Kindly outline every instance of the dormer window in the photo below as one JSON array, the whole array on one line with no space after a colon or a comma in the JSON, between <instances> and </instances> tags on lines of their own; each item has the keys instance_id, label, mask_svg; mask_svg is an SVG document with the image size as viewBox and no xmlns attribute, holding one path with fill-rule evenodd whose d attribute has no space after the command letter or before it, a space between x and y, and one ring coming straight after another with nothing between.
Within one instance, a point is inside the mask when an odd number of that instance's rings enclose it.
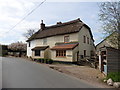
<instances>
[{"instance_id":1,"label":"dormer window","mask_svg":"<svg viewBox=\"0 0 120 90\"><path fill-rule=\"evenodd\" d=\"M64 36L64 43L68 43L70 40L69 36Z\"/></svg>"}]
</instances>

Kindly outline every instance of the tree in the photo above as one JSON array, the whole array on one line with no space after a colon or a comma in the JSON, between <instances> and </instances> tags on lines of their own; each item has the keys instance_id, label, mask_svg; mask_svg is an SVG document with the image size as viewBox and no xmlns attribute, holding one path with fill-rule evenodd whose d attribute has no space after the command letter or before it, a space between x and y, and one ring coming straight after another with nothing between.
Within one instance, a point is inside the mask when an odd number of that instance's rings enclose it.
<instances>
[{"instance_id":1,"label":"tree","mask_svg":"<svg viewBox=\"0 0 120 90\"><path fill-rule=\"evenodd\" d=\"M0 56L6 56L8 54L8 50L7 45L0 45Z\"/></svg>"},{"instance_id":2,"label":"tree","mask_svg":"<svg viewBox=\"0 0 120 90\"><path fill-rule=\"evenodd\" d=\"M119 43L120 39L120 1L116 2L104 2L100 3L99 7L100 7L99 19L102 23L102 25L103 31L106 36L108 36L113 33L116 32L117 32L117 35L115 35L112 37L114 38L109 41L113 44L117 44L119 49L120 49L120 41Z\"/></svg>"},{"instance_id":3,"label":"tree","mask_svg":"<svg viewBox=\"0 0 120 90\"><path fill-rule=\"evenodd\" d=\"M8 49L11 51L15 52L19 52L19 56L21 57L22 52L26 51L27 49L27 45L25 43L21 42L15 42L17 43L13 43L9 45L8 44Z\"/></svg>"},{"instance_id":4,"label":"tree","mask_svg":"<svg viewBox=\"0 0 120 90\"><path fill-rule=\"evenodd\" d=\"M34 29L31 29L27 30L27 32L23 34L24 37L28 39L29 38L35 33L35 30Z\"/></svg>"}]
</instances>

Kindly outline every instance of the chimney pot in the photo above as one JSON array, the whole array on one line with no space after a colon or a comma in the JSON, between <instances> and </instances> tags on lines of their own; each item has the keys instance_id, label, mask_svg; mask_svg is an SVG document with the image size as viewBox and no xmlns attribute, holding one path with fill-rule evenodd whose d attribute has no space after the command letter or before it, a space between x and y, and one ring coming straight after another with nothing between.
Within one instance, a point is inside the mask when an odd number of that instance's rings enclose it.
<instances>
[{"instance_id":1,"label":"chimney pot","mask_svg":"<svg viewBox=\"0 0 120 90\"><path fill-rule=\"evenodd\" d=\"M44 30L45 28L45 23L44 25L43 20L41 20L41 30Z\"/></svg>"},{"instance_id":2,"label":"chimney pot","mask_svg":"<svg viewBox=\"0 0 120 90\"><path fill-rule=\"evenodd\" d=\"M61 22L57 22L58 25L63 23Z\"/></svg>"}]
</instances>

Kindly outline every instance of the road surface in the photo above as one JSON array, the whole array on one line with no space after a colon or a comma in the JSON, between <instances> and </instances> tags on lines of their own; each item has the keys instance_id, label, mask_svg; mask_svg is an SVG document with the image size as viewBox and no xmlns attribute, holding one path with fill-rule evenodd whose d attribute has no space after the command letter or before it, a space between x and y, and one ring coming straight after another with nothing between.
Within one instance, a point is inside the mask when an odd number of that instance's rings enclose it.
<instances>
[{"instance_id":1,"label":"road surface","mask_svg":"<svg viewBox=\"0 0 120 90\"><path fill-rule=\"evenodd\" d=\"M12 58L8 57L10 58L2 58L2 88L99 88L95 86L93 86L93 85L83 81L76 78L59 72L51 69L50 68L43 65L39 64L35 62L30 61L18 58L14 58L10 57Z\"/></svg>"},{"instance_id":2,"label":"road surface","mask_svg":"<svg viewBox=\"0 0 120 90\"><path fill-rule=\"evenodd\" d=\"M0 89L2 89L2 57L0 57Z\"/></svg>"}]
</instances>

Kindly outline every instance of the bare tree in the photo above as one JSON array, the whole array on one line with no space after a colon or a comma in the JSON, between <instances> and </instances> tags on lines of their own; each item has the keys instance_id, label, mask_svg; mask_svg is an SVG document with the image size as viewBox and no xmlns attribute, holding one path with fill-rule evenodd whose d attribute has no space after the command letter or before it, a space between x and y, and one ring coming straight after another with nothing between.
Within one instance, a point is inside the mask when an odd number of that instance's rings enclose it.
<instances>
[{"instance_id":1,"label":"bare tree","mask_svg":"<svg viewBox=\"0 0 120 90\"><path fill-rule=\"evenodd\" d=\"M19 56L21 56L22 52L27 50L27 45L25 43L21 42L15 42L17 43L13 43L9 45L8 44L8 49L12 50L14 52L19 52Z\"/></svg>"},{"instance_id":2,"label":"bare tree","mask_svg":"<svg viewBox=\"0 0 120 90\"><path fill-rule=\"evenodd\" d=\"M22 35L27 39L31 37L35 32L35 30L34 29L31 29L27 30L27 32Z\"/></svg>"},{"instance_id":3,"label":"bare tree","mask_svg":"<svg viewBox=\"0 0 120 90\"><path fill-rule=\"evenodd\" d=\"M120 1L116 2L104 2L100 3L99 7L100 7L99 19L102 23L102 25L103 31L106 36L108 36L113 33L116 32L117 32L117 35L115 35L112 37L114 38L109 41L113 44L118 44L118 48L120 48L120 41L119 43L120 39Z\"/></svg>"}]
</instances>

